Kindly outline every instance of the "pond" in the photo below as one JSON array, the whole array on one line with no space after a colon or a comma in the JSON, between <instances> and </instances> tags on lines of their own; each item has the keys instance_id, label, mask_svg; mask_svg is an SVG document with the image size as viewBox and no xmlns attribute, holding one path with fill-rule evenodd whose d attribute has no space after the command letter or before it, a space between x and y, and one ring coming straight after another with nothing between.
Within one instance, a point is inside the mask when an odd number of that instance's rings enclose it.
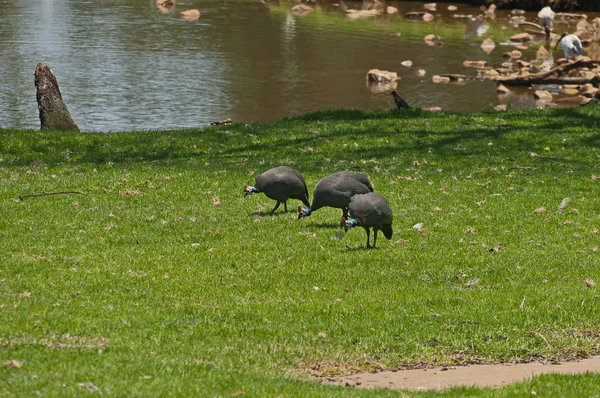
<instances>
[{"instance_id":1,"label":"pond","mask_svg":"<svg viewBox=\"0 0 600 398\"><path fill-rule=\"evenodd\" d=\"M172 7L158 7L154 0L42 0L38 1L9 1L0 3L0 128L39 128L33 73L37 62L50 66L57 77L65 102L75 121L83 131L117 131L203 127L214 121L226 119L244 123L266 122L321 109L389 109L394 107L390 86L366 84L366 73L374 68L398 72L400 79L396 89L410 105L422 107L438 106L445 110L468 112L489 109L497 104L510 102L514 107L535 107L530 89L514 90L512 95L499 98L491 81L473 81L461 85L432 83L432 76L441 73L474 74L475 70L463 67L464 60L483 60L500 67L502 53L513 50L513 46L498 46L489 55L479 47L485 38L492 37L497 44L522 30L509 24L511 10L497 10L495 19L478 20L461 16L482 14L478 8L456 3L458 10L449 12L447 3L439 3L432 22L412 21L404 16L409 11L424 11L422 2L387 2L400 12L359 19L349 18L341 8L369 8L369 4L350 1L341 4L331 1L308 3L315 10L305 15L295 15L291 9L297 3L254 0L195 0L179 1ZM200 10L201 18L191 21L180 18L180 12L192 8ZM441 45L429 46L422 40L428 33L442 36ZM524 50L524 58L533 57L541 41ZM535 13L526 13L527 20L536 21ZM425 69L426 76L417 75L417 69ZM409 60L413 62L410 68L401 64Z\"/></svg>"}]
</instances>

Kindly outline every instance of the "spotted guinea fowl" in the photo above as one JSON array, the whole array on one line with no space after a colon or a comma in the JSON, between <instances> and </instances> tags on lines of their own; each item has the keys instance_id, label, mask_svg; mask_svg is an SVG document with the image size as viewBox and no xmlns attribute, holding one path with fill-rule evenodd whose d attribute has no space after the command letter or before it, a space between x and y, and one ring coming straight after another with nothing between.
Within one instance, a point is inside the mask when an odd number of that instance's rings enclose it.
<instances>
[{"instance_id":1,"label":"spotted guinea fowl","mask_svg":"<svg viewBox=\"0 0 600 398\"><path fill-rule=\"evenodd\" d=\"M280 166L268 170L255 178L255 186L244 186L244 197L256 193L264 193L268 198L278 201L269 214L273 214L279 207L282 202L287 213L287 201L289 198L301 200L307 206L309 206L309 199L308 190L304 178L300 172L288 166Z\"/></svg>"},{"instance_id":2,"label":"spotted guinea fowl","mask_svg":"<svg viewBox=\"0 0 600 398\"><path fill-rule=\"evenodd\" d=\"M392 226L393 214L386 199L382 196L374 192L363 194L355 195L351 198L349 206L349 211L351 218L345 221L345 230L359 226L365 229L367 236L367 242L366 247L371 249L370 242L370 227L374 232L374 237L372 249L376 247L376 243L378 231L381 230L387 239L391 239L393 232Z\"/></svg>"},{"instance_id":3,"label":"spotted guinea fowl","mask_svg":"<svg viewBox=\"0 0 600 398\"><path fill-rule=\"evenodd\" d=\"M298 207L298 219L309 216L315 211L323 207L330 207L343 209L343 220L346 220L348 216L348 206L353 195L373 192L373 187L365 175L358 172L342 171L337 172L325 177L319 181L315 187L311 206L306 208Z\"/></svg>"}]
</instances>

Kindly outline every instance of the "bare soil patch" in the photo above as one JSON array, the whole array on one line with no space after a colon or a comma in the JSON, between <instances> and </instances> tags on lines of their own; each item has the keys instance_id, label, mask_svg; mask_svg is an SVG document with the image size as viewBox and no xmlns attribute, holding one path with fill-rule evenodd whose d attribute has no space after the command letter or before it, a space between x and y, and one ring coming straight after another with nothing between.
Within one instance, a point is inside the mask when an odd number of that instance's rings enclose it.
<instances>
[{"instance_id":1,"label":"bare soil patch","mask_svg":"<svg viewBox=\"0 0 600 398\"><path fill-rule=\"evenodd\" d=\"M538 362L486 365L475 365L460 367L439 367L427 369L416 369L396 371L388 371L373 373L360 373L348 376L336 377L335 384L350 386L354 386L358 388L380 388L418 390L440 390L462 386L485 387L495 388L527 380L536 376L549 373L564 374L579 374L589 372L600 372L600 356L558 364L543 364Z\"/></svg>"}]
</instances>

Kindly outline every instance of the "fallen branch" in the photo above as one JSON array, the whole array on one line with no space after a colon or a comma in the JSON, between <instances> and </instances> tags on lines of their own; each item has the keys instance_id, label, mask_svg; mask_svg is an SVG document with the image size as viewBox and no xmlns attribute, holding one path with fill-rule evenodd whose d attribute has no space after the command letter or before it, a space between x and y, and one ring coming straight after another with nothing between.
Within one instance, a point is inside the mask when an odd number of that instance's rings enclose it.
<instances>
[{"instance_id":1,"label":"fallen branch","mask_svg":"<svg viewBox=\"0 0 600 398\"><path fill-rule=\"evenodd\" d=\"M26 198L31 197L37 197L54 195L69 194L74 194L85 195L84 193L75 191L61 191L59 192L44 192L37 194L30 194L20 195L19 197L20 201L22 201Z\"/></svg>"},{"instance_id":2,"label":"fallen branch","mask_svg":"<svg viewBox=\"0 0 600 398\"><path fill-rule=\"evenodd\" d=\"M508 85L549 84L581 84L590 83L595 84L600 82L600 75L597 74L592 77L587 76L575 77L564 76L566 73L572 70L580 68L587 68L591 69L600 65L600 60L591 60L581 59L583 60L572 61L554 68L549 71L531 74L522 75L500 76L494 76L491 80Z\"/></svg>"}]
</instances>

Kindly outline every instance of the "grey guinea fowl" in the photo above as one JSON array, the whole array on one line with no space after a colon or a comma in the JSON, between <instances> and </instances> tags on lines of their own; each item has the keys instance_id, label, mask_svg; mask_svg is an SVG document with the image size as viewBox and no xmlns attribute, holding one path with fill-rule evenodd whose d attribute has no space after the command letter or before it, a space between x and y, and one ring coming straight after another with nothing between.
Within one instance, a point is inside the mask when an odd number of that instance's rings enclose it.
<instances>
[{"instance_id":1,"label":"grey guinea fowl","mask_svg":"<svg viewBox=\"0 0 600 398\"><path fill-rule=\"evenodd\" d=\"M373 187L365 175L361 173L348 171L340 171L332 174L320 180L315 187L311 206L307 208L298 207L299 214L297 219L310 216L311 213L323 207L341 208L343 212L342 216L345 221L348 216L348 206L353 195L373 192Z\"/></svg>"},{"instance_id":2,"label":"grey guinea fowl","mask_svg":"<svg viewBox=\"0 0 600 398\"><path fill-rule=\"evenodd\" d=\"M278 201L270 213L273 214L279 207L282 202L287 213L287 200L291 198L301 200L307 207L309 204L308 190L304 178L300 172L288 166L280 166L268 170L255 178L255 186L244 186L244 197L256 193L264 193L268 198Z\"/></svg>"},{"instance_id":3,"label":"grey guinea fowl","mask_svg":"<svg viewBox=\"0 0 600 398\"><path fill-rule=\"evenodd\" d=\"M358 226L365 228L367 236L367 242L366 247L371 249L370 242L370 227L374 230L373 248L376 247L377 234L380 229L388 240L393 236L392 224L393 218L393 214L386 199L377 193L372 192L367 194L356 195L352 197L349 206L349 211L351 218L345 222L346 229Z\"/></svg>"}]
</instances>

